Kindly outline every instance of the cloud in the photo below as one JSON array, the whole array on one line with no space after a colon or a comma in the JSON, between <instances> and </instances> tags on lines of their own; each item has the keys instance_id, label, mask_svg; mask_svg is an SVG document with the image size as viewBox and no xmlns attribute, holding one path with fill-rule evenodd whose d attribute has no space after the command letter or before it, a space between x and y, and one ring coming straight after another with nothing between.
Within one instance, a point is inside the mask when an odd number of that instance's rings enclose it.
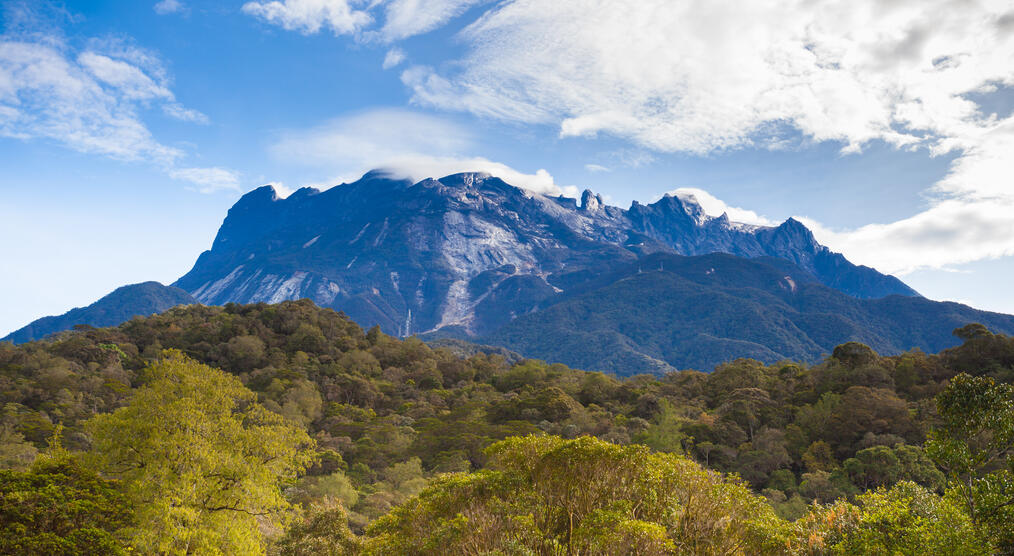
<instances>
[{"instance_id":1,"label":"cloud","mask_svg":"<svg viewBox=\"0 0 1014 556\"><path fill-rule=\"evenodd\" d=\"M920 0L840 2L833 0L762 2L644 0L640 2L512 0L499 3L457 34L467 49L462 58L435 68L411 65L401 73L417 104L513 122L556 126L561 137L615 136L649 151L703 155L736 148L789 148L815 142L838 141L844 154L861 152L866 144L877 140L901 149L920 149L931 155L958 154L949 174L937 184L927 184L925 211L900 221L832 232L813 223L823 241L857 261L898 273L1014 254L1014 200L1008 190L1014 167L1010 138L1011 122L979 106L991 94L1009 94L1014 81L1014 36L1011 32L1014 11L1009 1Z\"/></svg>"},{"instance_id":2,"label":"cloud","mask_svg":"<svg viewBox=\"0 0 1014 556\"><path fill-rule=\"evenodd\" d=\"M326 29L336 36L345 35L357 35L363 40L389 43L431 31L444 25L473 6L489 0L383 0L367 2L356 0L256 0L243 5L243 12L285 29L311 35ZM383 24L378 27L374 25L380 17L383 11Z\"/></svg>"},{"instance_id":3,"label":"cloud","mask_svg":"<svg viewBox=\"0 0 1014 556\"><path fill-rule=\"evenodd\" d=\"M654 150L701 154L721 149L765 144L777 136L777 126L788 125L817 141L837 140L852 150L878 138L895 145L934 144L975 114L975 105L960 96L993 81L1012 82L1014 45L997 25L1010 3L939 0L885 3L873 0L844 4L833 1L759 3L650 0L635 3L567 0L547 4L533 0L504 1L464 29L458 36L471 48L464 58L443 73L427 68L411 68L404 77L419 102L503 119L556 124L562 136L617 135Z\"/></svg>"},{"instance_id":4,"label":"cloud","mask_svg":"<svg viewBox=\"0 0 1014 556\"><path fill-rule=\"evenodd\" d=\"M274 157L287 162L317 167L339 176L342 181L353 180L369 169L384 168L415 179L438 177L464 171L477 171L490 173L514 185L540 193L555 195L564 194L576 196L578 188L558 186L546 170L540 169L533 174L521 172L506 165L466 153L475 148L476 139L471 130L443 118L402 109L376 109L332 120L318 127L284 133L270 149Z\"/></svg>"},{"instance_id":5,"label":"cloud","mask_svg":"<svg viewBox=\"0 0 1014 556\"><path fill-rule=\"evenodd\" d=\"M947 175L933 187L930 208L908 218L889 223L868 225L852 230L832 230L811 219L799 218L813 230L818 240L843 253L852 260L890 273L903 274L922 269L938 269L957 264L1014 255L1014 190L1010 186L1010 176L1014 175L1014 117L998 122L975 146L970 147L954 162Z\"/></svg>"},{"instance_id":6,"label":"cloud","mask_svg":"<svg viewBox=\"0 0 1014 556\"><path fill-rule=\"evenodd\" d=\"M185 10L185 6L178 0L162 0L155 4L153 8L156 13L160 15L165 15L175 13L180 13Z\"/></svg>"},{"instance_id":7,"label":"cloud","mask_svg":"<svg viewBox=\"0 0 1014 556\"><path fill-rule=\"evenodd\" d=\"M602 172L609 172L612 170L605 166L593 163L589 163L584 166L587 171L595 173Z\"/></svg>"},{"instance_id":8,"label":"cloud","mask_svg":"<svg viewBox=\"0 0 1014 556\"><path fill-rule=\"evenodd\" d=\"M442 26L451 19L460 15L472 6L483 2L483 0L391 0L385 7L385 22L380 32L384 39L390 41L399 40L427 32Z\"/></svg>"},{"instance_id":9,"label":"cloud","mask_svg":"<svg viewBox=\"0 0 1014 556\"><path fill-rule=\"evenodd\" d=\"M383 69L389 69L397 66L405 60L406 56L402 49L396 47L389 50L386 55L382 65Z\"/></svg>"},{"instance_id":10,"label":"cloud","mask_svg":"<svg viewBox=\"0 0 1014 556\"><path fill-rule=\"evenodd\" d=\"M203 193L210 193L225 190L239 191L240 187L240 176L238 172L226 168L214 167L201 168L196 166L189 168L180 168L169 170L168 174L171 178L190 182L198 186L199 191Z\"/></svg>"},{"instance_id":11,"label":"cloud","mask_svg":"<svg viewBox=\"0 0 1014 556\"><path fill-rule=\"evenodd\" d=\"M140 79L131 80L127 76L115 74L117 69L122 69L115 61L94 52L85 52L76 58L69 57L66 47L61 43L31 42L5 36L0 43L0 135L22 139L49 138L81 152L100 154L126 160L150 159L169 164L183 153L155 140L137 115L146 100L163 99L156 86L146 91L141 89ZM124 65L130 69L147 78L137 67Z\"/></svg>"},{"instance_id":12,"label":"cloud","mask_svg":"<svg viewBox=\"0 0 1014 556\"><path fill-rule=\"evenodd\" d=\"M187 122L207 123L207 116L176 101L168 73L159 58L123 39L86 39L78 48L71 44L38 13L23 10L18 16L22 27L17 31L0 35L0 136L20 140L48 140L80 152L104 156L119 160L148 162L175 178L188 179L206 191L232 187L222 173L197 172L195 168L175 169L186 154L178 148L164 144L156 139L144 121L143 115L152 108L158 108L167 116Z\"/></svg>"},{"instance_id":13,"label":"cloud","mask_svg":"<svg viewBox=\"0 0 1014 556\"><path fill-rule=\"evenodd\" d=\"M266 185L273 187L277 195L281 198L286 198L292 194L295 190L285 185L283 182L274 181L272 182L268 182Z\"/></svg>"},{"instance_id":14,"label":"cloud","mask_svg":"<svg viewBox=\"0 0 1014 556\"><path fill-rule=\"evenodd\" d=\"M697 188L679 188L669 192L669 194L685 200L689 199L698 204L708 216L717 217L726 214L731 221L760 226L767 226L776 225L777 223L750 210L731 206L707 192Z\"/></svg>"},{"instance_id":15,"label":"cloud","mask_svg":"<svg viewBox=\"0 0 1014 556\"><path fill-rule=\"evenodd\" d=\"M285 29L306 34L315 34L324 28L329 28L333 34L340 35L354 33L372 22L372 18L367 11L357 9L352 6L357 3L346 0L284 0L264 2L252 1L243 5L242 12L260 18L269 23L279 25Z\"/></svg>"}]
</instances>

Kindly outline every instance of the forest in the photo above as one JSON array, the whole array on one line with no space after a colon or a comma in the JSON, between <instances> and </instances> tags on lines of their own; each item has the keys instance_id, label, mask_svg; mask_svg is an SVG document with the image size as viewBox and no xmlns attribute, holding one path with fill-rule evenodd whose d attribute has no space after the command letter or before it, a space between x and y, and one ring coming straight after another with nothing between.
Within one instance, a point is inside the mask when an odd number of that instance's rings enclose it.
<instances>
[{"instance_id":1,"label":"forest","mask_svg":"<svg viewBox=\"0 0 1014 556\"><path fill-rule=\"evenodd\" d=\"M973 323L953 331L961 343L936 355L913 351L885 358L859 342L839 345L818 364L734 360L710 369L621 378L513 356L502 350L453 343L434 348L415 338L399 339L359 327L344 315L303 300L271 305L182 306L112 328L81 327L27 345L0 344L0 553L7 554L637 554L1014 554L1014 340Z\"/></svg>"}]
</instances>

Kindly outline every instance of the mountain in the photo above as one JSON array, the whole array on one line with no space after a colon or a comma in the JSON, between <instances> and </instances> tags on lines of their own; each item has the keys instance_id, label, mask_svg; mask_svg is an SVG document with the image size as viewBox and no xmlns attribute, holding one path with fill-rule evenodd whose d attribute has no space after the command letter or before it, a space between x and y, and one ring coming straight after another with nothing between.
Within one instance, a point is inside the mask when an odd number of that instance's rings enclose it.
<instances>
[{"instance_id":1,"label":"mountain","mask_svg":"<svg viewBox=\"0 0 1014 556\"><path fill-rule=\"evenodd\" d=\"M377 325L394 335L433 334L470 338L491 334L514 319L565 297L568 280L587 270L620 263L632 264L652 253L694 255L721 252L748 258L774 257L796 265L820 283L857 298L919 295L896 278L854 264L818 244L806 226L791 219L776 227L759 227L729 221L728 216L708 217L694 198L668 195L649 205L634 203L628 210L605 205L600 197L586 190L580 200L532 193L485 174L465 173L415 183L373 170L358 181L322 191L304 187L283 200L269 185L248 193L231 208L210 250L201 255L192 270L175 283L204 304L271 302L308 297L320 306L340 309L365 326Z\"/></svg>"},{"instance_id":2,"label":"mountain","mask_svg":"<svg viewBox=\"0 0 1014 556\"><path fill-rule=\"evenodd\" d=\"M82 324L98 327L115 326L136 316L146 316L156 313L160 313L176 305L198 303L196 299L184 290L175 287L165 286L157 282L151 281L120 287L87 307L73 309L59 316L49 316L38 319L3 338L0 341L10 341L16 344L41 339L53 333L70 329L76 325Z\"/></svg>"},{"instance_id":3,"label":"mountain","mask_svg":"<svg viewBox=\"0 0 1014 556\"><path fill-rule=\"evenodd\" d=\"M626 374L692 367L708 370L721 361L749 356L767 362L785 359L815 361L842 342L861 341L888 355L915 347L935 352L955 344L950 331L970 322L981 322L998 332L1014 333L1014 318L925 299L896 278L853 263L819 244L804 225L792 218L777 226L754 226L708 215L691 195L667 195L652 204L633 203L628 210L607 205L589 190L578 200L532 193L485 174L465 173L414 182L374 170L357 181L323 191L305 187L282 199L270 185L245 194L229 211L209 251L202 253L191 270L169 288L153 283L124 287L92 306L35 322L8 337L21 342L78 324L111 325L181 303L275 303L307 297L319 306L341 310L364 327L378 326L388 334L449 341L458 350L474 350L473 343L487 344L574 366Z\"/></svg>"},{"instance_id":4,"label":"mountain","mask_svg":"<svg viewBox=\"0 0 1014 556\"><path fill-rule=\"evenodd\" d=\"M623 375L664 372L690 368L709 370L721 363L743 356L770 363L782 360L816 361L847 341L861 341L883 354L897 354L916 346L933 353L960 343L950 332L973 321L996 331L1014 334L1014 316L978 311L956 303L941 303L918 297L893 295L877 299L858 299L824 285L814 275L789 262L773 258L746 259L722 253L693 257L656 253L631 264L621 264L586 273L568 282L567 292L551 304L517 318L479 341L499 345L526 355L589 370L611 371Z\"/></svg>"}]
</instances>

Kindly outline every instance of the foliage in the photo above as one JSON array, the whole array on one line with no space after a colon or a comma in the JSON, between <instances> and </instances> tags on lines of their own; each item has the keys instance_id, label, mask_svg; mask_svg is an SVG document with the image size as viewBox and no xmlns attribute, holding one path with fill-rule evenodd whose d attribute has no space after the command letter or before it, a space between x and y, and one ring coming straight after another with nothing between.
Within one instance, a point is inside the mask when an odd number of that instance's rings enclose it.
<instances>
[{"instance_id":1,"label":"foliage","mask_svg":"<svg viewBox=\"0 0 1014 556\"><path fill-rule=\"evenodd\" d=\"M991 547L975 528L969 517L958 504L934 494L915 483L903 481L888 489L881 488L859 496L857 506L841 500L826 507L816 506L810 513L792 525L793 534L787 544L790 554L816 554L889 556L939 554L984 555L991 554Z\"/></svg>"},{"instance_id":2,"label":"foliage","mask_svg":"<svg viewBox=\"0 0 1014 556\"><path fill-rule=\"evenodd\" d=\"M952 498L964 504L974 523L989 530L992 538L997 539L998 547L1006 553L1014 552L1014 451L1014 388L1009 384L999 384L989 377L978 377L962 374L953 378L948 386L936 399L941 423L931 434L927 444L927 452L947 474L949 491Z\"/></svg>"},{"instance_id":3,"label":"foliage","mask_svg":"<svg viewBox=\"0 0 1014 556\"><path fill-rule=\"evenodd\" d=\"M489 447L489 469L467 475L449 475L439 479L416 498L375 522L367 529L366 552L378 554L415 554L520 552L525 553L611 554L642 553L671 554L682 553L705 554L762 553L772 549L771 527L778 522L771 508L736 480L724 478L683 457L671 454L655 453L641 446L619 446L589 437L568 440L549 436L512 437Z\"/></svg>"},{"instance_id":4,"label":"foliage","mask_svg":"<svg viewBox=\"0 0 1014 556\"><path fill-rule=\"evenodd\" d=\"M274 545L272 553L281 556L351 556L361 553L361 540L350 531L348 524L348 516L340 502L327 498L310 505L304 517L292 525Z\"/></svg>"},{"instance_id":5,"label":"foliage","mask_svg":"<svg viewBox=\"0 0 1014 556\"><path fill-rule=\"evenodd\" d=\"M65 453L58 453L52 456L42 456L26 471L0 470L0 554L32 556L42 554L60 556L126 554L126 540L120 532L133 521L129 505L117 488L116 484L83 467L77 459Z\"/></svg>"},{"instance_id":6,"label":"foliage","mask_svg":"<svg viewBox=\"0 0 1014 556\"><path fill-rule=\"evenodd\" d=\"M960 369L1000 387L1012 371L1008 354L1014 340L972 327L956 331L965 343L936 356L915 351L884 358L860 343L845 344L819 364L763 363L745 358L724 363L711 374L687 371L619 378L529 359L510 363L496 353L433 348L415 338L401 340L359 328L346 317L303 300L272 305L188 306L107 329L84 328L43 341L16 346L0 342L0 466L24 470L58 427L69 450L86 451L145 518L131 533L153 539L156 531L185 522L195 542L263 550L291 516L332 499L343 504L351 531L360 534L379 518L412 504L427 486L440 487L451 472L462 489L492 489L504 471L490 445L511 437L546 433L567 440L595 437L614 445L683 456L711 470L742 479L742 485L761 495L753 498L782 518L806 521L810 503L855 505L862 492L911 480L935 495L947 485L947 498L969 513L977 528L998 539L1005 529L969 509L959 484L972 476L977 509L993 503L1004 516L1006 454L967 471L940 453L920 448L929 430L939 444L971 455L1005 434L1003 420L984 420L981 436L964 429L960 410L952 423L934 401ZM271 515L255 517L233 509L208 513L182 485L209 486L208 475L223 467L247 471L242 454L270 448L281 437L303 447L316 444L315 457L299 448L290 465L243 475L258 482L243 510ZM665 523L630 519L629 507L597 507L555 542L581 538L588 550L606 551L611 542L660 548L657 524L674 543ZM512 532L518 548L542 531L519 512L515 521L497 526ZM126 441L140 442L158 463L144 469L115 467L120 460L137 463ZM225 541L217 531L226 520L247 533ZM181 380L172 381L164 367L175 360ZM466 525L447 518L447 535ZM188 464L177 469L165 463L178 456ZM226 423L225 427L202 427L207 421ZM765 538L777 538L780 520ZM933 459L949 474L945 482ZM165 348L180 352L163 358Z\"/></svg>"},{"instance_id":7,"label":"foliage","mask_svg":"<svg viewBox=\"0 0 1014 556\"><path fill-rule=\"evenodd\" d=\"M127 406L93 418L85 425L94 442L89 454L93 464L105 473L119 479L138 516L131 536L139 551L167 554L212 553L230 554L263 552L258 518L271 519L288 506L279 489L279 482L295 476L310 463L310 439L305 432L255 402L255 396L234 377L196 362L177 352L169 351L143 373L145 384L135 392Z\"/></svg>"}]
</instances>

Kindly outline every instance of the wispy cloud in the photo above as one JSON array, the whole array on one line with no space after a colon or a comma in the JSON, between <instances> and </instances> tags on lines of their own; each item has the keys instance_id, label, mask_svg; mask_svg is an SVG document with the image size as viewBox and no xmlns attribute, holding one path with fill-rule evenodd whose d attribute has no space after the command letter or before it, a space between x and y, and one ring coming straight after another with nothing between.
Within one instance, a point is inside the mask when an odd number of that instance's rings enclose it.
<instances>
[{"instance_id":1,"label":"wispy cloud","mask_svg":"<svg viewBox=\"0 0 1014 556\"><path fill-rule=\"evenodd\" d=\"M192 167L172 169L168 173L171 178L189 182L197 186L197 189L203 193L210 193L225 190L240 191L240 174L233 170L217 167Z\"/></svg>"},{"instance_id":2,"label":"wispy cloud","mask_svg":"<svg viewBox=\"0 0 1014 556\"><path fill-rule=\"evenodd\" d=\"M746 147L783 149L790 130L810 142L838 141L844 154L860 152L867 143L881 141L901 149L920 149L933 156L956 151L958 155L946 179L927 185L928 210L897 222L832 233L823 229L818 236L853 259L893 273L1014 254L1014 196L1008 183L1014 172L1010 133L1014 120L989 114L976 103L996 87L1014 85L1014 35L1010 30L1014 9L1008 1L965 2L954 0L885 3L876 0L748 3L725 1L679 2L647 0L638 3L516 0L497 4L457 35L470 49L463 58L438 69L422 66L406 67L401 76L417 104L515 122L556 125L561 137L607 135L624 138L646 150L700 155Z\"/></svg>"},{"instance_id":3,"label":"wispy cloud","mask_svg":"<svg viewBox=\"0 0 1014 556\"><path fill-rule=\"evenodd\" d=\"M127 161L148 162L177 179L187 179L204 191L235 187L221 174L193 172L194 168L176 168L187 154L179 148L156 140L143 116L154 107L171 118L194 123L208 123L208 118L197 110L183 106L171 91L171 80L162 62L153 54L124 39L89 39L78 47L66 40L57 28L47 28L39 15L24 11L19 13L26 23L17 31L0 35L0 136L23 140L48 140L77 151Z\"/></svg>"},{"instance_id":4,"label":"wispy cloud","mask_svg":"<svg viewBox=\"0 0 1014 556\"><path fill-rule=\"evenodd\" d=\"M390 41L399 40L430 31L442 26L455 17L460 15L473 6L484 2L486 0L392 0L385 5L385 22L379 33L384 39Z\"/></svg>"},{"instance_id":5,"label":"wispy cloud","mask_svg":"<svg viewBox=\"0 0 1014 556\"><path fill-rule=\"evenodd\" d=\"M778 224L770 219L760 215L753 211L729 205L722 200L701 189L684 187L676 189L668 193L679 198L691 200L699 205L708 216L717 217L725 214L731 221L755 225L768 226Z\"/></svg>"},{"instance_id":6,"label":"wispy cloud","mask_svg":"<svg viewBox=\"0 0 1014 556\"><path fill-rule=\"evenodd\" d=\"M384 70L399 66L406 58L405 52L400 48L395 47L390 49L385 56L382 66Z\"/></svg>"},{"instance_id":7,"label":"wispy cloud","mask_svg":"<svg viewBox=\"0 0 1014 556\"><path fill-rule=\"evenodd\" d=\"M175 104L171 92L139 67L90 50L75 56L65 44L56 41L38 42L6 36L0 41L0 135L22 139L45 139L54 140L81 152L100 154L126 160L145 159L168 165L183 155L178 149L164 145L154 139L138 114L148 103Z\"/></svg>"},{"instance_id":8,"label":"wispy cloud","mask_svg":"<svg viewBox=\"0 0 1014 556\"><path fill-rule=\"evenodd\" d=\"M153 6L154 11L160 15L164 15L185 12L186 8L184 4L178 0L161 0Z\"/></svg>"},{"instance_id":9,"label":"wispy cloud","mask_svg":"<svg viewBox=\"0 0 1014 556\"><path fill-rule=\"evenodd\" d=\"M343 0L277 0L273 1L251 1L243 5L242 9L244 13L260 18L269 23L278 25L287 30L295 31L305 34L314 34L324 29L328 29L336 35L349 34L356 32L373 21L368 12L354 7L358 2Z\"/></svg>"},{"instance_id":10,"label":"wispy cloud","mask_svg":"<svg viewBox=\"0 0 1014 556\"><path fill-rule=\"evenodd\" d=\"M257 0L245 3L242 9L245 13L286 29L308 35L328 31L335 35L356 35L364 40L390 43L437 29L475 5L487 2L489 0L393 0L366 2L354 0Z\"/></svg>"},{"instance_id":11,"label":"wispy cloud","mask_svg":"<svg viewBox=\"0 0 1014 556\"><path fill-rule=\"evenodd\" d=\"M470 154L476 147L476 138L470 130L447 119L402 109L376 109L332 120L315 128L286 132L271 148L272 155L285 162L317 167L345 181L356 178L367 170L380 167L417 179L442 176L462 171L481 171L495 175L510 183L540 193L577 195L577 188L558 186L546 170L540 169L532 173L522 172L503 164Z\"/></svg>"}]
</instances>

